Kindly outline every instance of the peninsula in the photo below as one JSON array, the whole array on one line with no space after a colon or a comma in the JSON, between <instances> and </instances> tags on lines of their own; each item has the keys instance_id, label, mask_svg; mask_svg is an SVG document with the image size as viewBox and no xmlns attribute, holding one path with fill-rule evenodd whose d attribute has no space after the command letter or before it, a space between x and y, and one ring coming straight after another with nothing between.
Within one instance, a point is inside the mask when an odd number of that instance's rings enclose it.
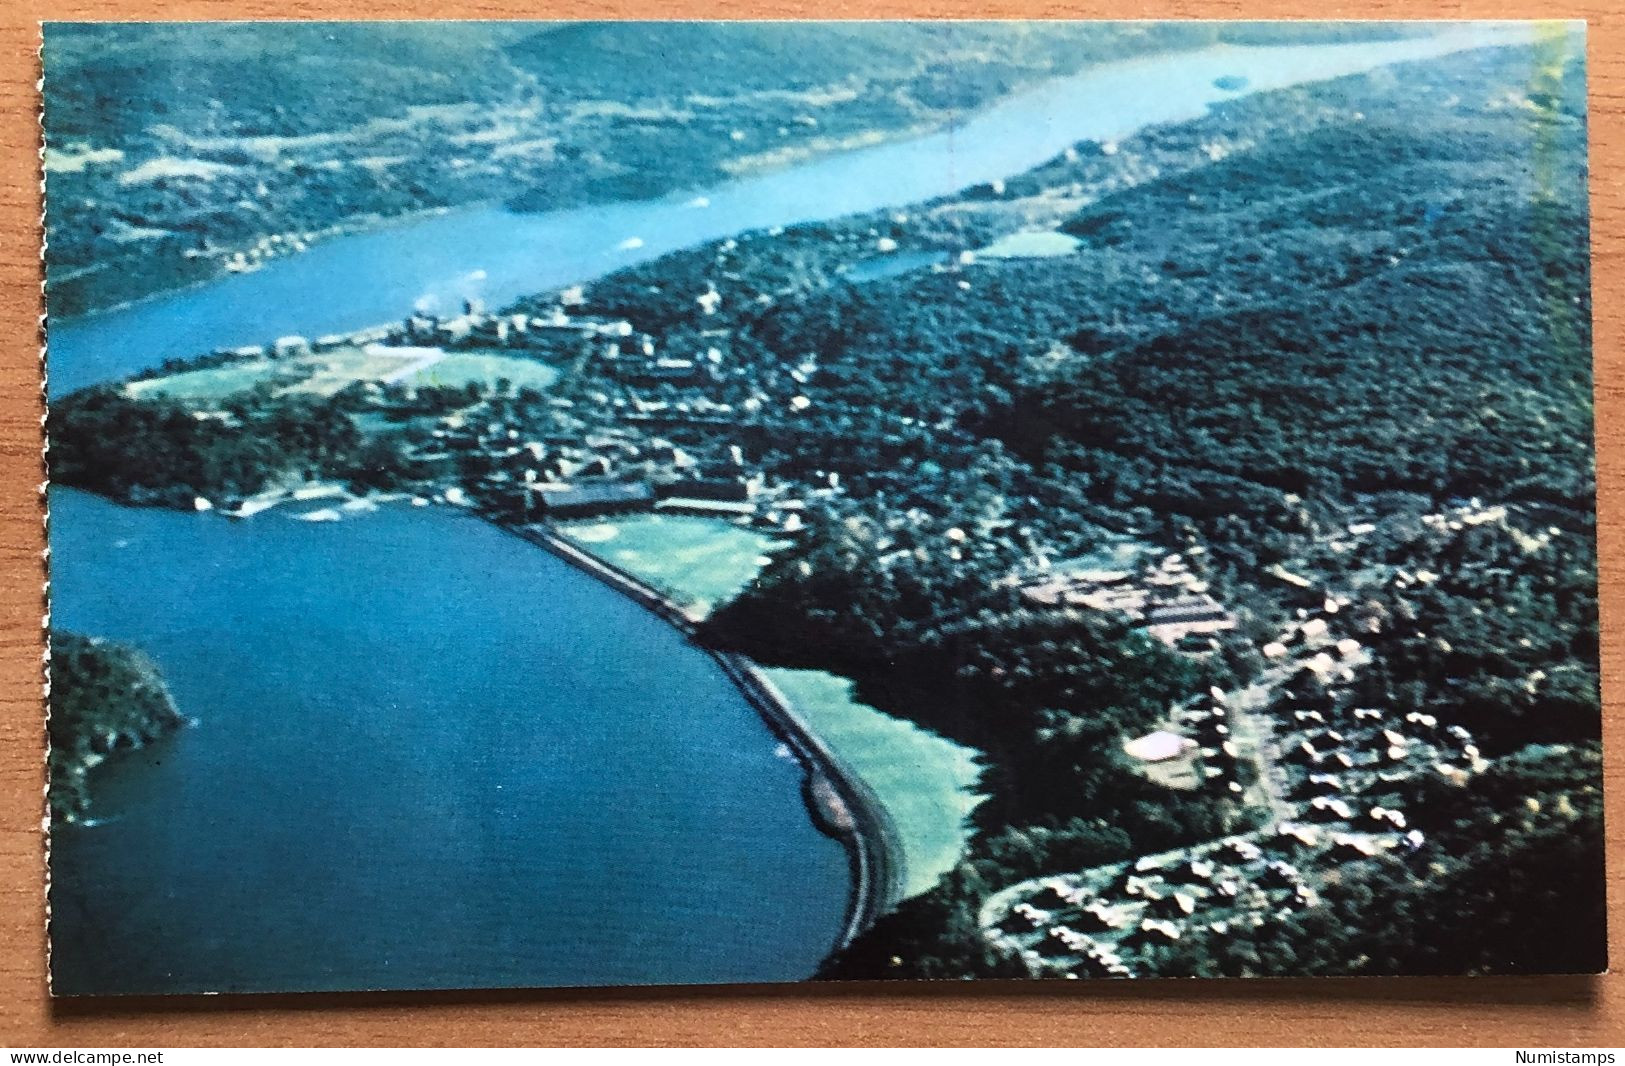
<instances>
[{"instance_id":1,"label":"peninsula","mask_svg":"<svg viewBox=\"0 0 1625 1066\"><path fill-rule=\"evenodd\" d=\"M129 646L56 630L51 635L51 711L48 722L50 743L50 806L53 817L68 823L83 822L92 814L92 769L120 752L138 749L161 739L185 724L153 662Z\"/></svg>"}]
</instances>

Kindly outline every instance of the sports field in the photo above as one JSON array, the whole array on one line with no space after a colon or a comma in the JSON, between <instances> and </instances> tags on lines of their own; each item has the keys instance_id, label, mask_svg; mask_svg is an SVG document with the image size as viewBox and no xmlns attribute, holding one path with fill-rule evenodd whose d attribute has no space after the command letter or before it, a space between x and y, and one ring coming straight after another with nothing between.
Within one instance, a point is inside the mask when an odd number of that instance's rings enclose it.
<instances>
[{"instance_id":1,"label":"sports field","mask_svg":"<svg viewBox=\"0 0 1625 1066\"><path fill-rule=\"evenodd\" d=\"M491 387L504 380L516 387L548 388L558 380L559 369L538 360L491 350L449 351L435 358L432 349L342 346L328 351L281 359L255 359L133 382L125 388L132 398L168 397L179 400L217 401L269 380L288 392L330 396L359 381L389 382L417 386L464 386L474 382Z\"/></svg>"},{"instance_id":2,"label":"sports field","mask_svg":"<svg viewBox=\"0 0 1625 1066\"><path fill-rule=\"evenodd\" d=\"M270 360L252 360L215 367L183 372L167 376L135 381L125 386L126 393L135 399L168 398L178 400L205 401L217 400L251 388L262 381L271 380L279 369L279 364Z\"/></svg>"},{"instance_id":3,"label":"sports field","mask_svg":"<svg viewBox=\"0 0 1625 1066\"><path fill-rule=\"evenodd\" d=\"M969 835L965 816L978 804L976 752L853 699L851 681L820 671L768 669L764 672L837 758L872 790L890 814L900 839L903 890L906 897L926 891L959 862ZM633 574L680 602L706 612L735 595L755 577L776 540L766 534L719 519L663 514L646 514L562 525L559 530L587 551Z\"/></svg>"},{"instance_id":4,"label":"sports field","mask_svg":"<svg viewBox=\"0 0 1625 1066\"><path fill-rule=\"evenodd\" d=\"M559 530L588 551L642 579L685 605L706 612L731 598L753 580L776 541L771 536L721 519L664 514L643 514L589 522L564 524Z\"/></svg>"},{"instance_id":5,"label":"sports field","mask_svg":"<svg viewBox=\"0 0 1625 1066\"><path fill-rule=\"evenodd\" d=\"M514 357L491 352L453 352L404 379L402 383L418 386L462 386L472 382L493 386L499 381L506 380L516 387L548 388L559 378L559 369L535 359Z\"/></svg>"},{"instance_id":6,"label":"sports field","mask_svg":"<svg viewBox=\"0 0 1625 1066\"><path fill-rule=\"evenodd\" d=\"M763 671L784 694L801 717L845 765L868 785L891 815L901 842L905 898L927 891L960 860L969 834L965 818L982 798L975 792L979 771L976 752L853 699L853 682L824 672L774 668Z\"/></svg>"}]
</instances>

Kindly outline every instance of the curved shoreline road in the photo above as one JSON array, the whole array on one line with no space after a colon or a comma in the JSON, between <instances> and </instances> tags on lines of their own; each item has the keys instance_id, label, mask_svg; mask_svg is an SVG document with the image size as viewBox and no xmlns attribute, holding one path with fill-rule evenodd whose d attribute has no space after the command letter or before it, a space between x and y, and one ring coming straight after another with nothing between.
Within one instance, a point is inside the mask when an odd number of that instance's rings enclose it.
<instances>
[{"instance_id":1,"label":"curved shoreline road","mask_svg":"<svg viewBox=\"0 0 1625 1066\"><path fill-rule=\"evenodd\" d=\"M888 811L862 779L844 765L751 659L742 655L710 648L696 641L695 645L714 659L775 734L790 749L805 770L804 795L816 827L840 842L847 852L852 871L852 888L842 931L831 953L843 949L900 900L903 878L901 840ZM496 525L546 550L628 596L692 639L696 635L696 620L670 598L637 577L579 547L544 526Z\"/></svg>"}]
</instances>

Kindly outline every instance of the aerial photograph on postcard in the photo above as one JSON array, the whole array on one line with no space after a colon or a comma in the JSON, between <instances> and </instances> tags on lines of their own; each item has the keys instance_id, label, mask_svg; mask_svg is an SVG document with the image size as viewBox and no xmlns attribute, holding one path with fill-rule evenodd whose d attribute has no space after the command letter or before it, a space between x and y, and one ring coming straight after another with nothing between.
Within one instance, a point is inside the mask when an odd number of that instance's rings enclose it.
<instances>
[{"instance_id":1,"label":"aerial photograph on postcard","mask_svg":"<svg viewBox=\"0 0 1625 1066\"><path fill-rule=\"evenodd\" d=\"M857 22L45 23L42 54L48 557L48 904L52 992L72 996L924 979L1594 973L1606 968L1585 50L1581 22Z\"/></svg>"}]
</instances>

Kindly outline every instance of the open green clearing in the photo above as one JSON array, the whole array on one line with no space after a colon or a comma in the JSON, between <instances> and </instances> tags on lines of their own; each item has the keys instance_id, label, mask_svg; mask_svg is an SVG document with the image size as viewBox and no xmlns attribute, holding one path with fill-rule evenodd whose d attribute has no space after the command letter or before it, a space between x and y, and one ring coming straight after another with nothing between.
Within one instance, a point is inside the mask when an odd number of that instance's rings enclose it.
<instances>
[{"instance_id":1,"label":"open green clearing","mask_svg":"<svg viewBox=\"0 0 1625 1066\"><path fill-rule=\"evenodd\" d=\"M272 378L279 368L278 364L270 360L252 360L132 382L125 386L126 393L137 400L160 397L177 400L214 401L251 388L261 382Z\"/></svg>"},{"instance_id":2,"label":"open green clearing","mask_svg":"<svg viewBox=\"0 0 1625 1066\"><path fill-rule=\"evenodd\" d=\"M811 729L829 746L838 759L871 788L890 813L900 838L903 862L903 894L908 898L928 890L959 861L969 836L966 817L982 798L975 792L979 774L976 752L853 699L853 682L822 671L769 669L763 671L784 694Z\"/></svg>"},{"instance_id":3,"label":"open green clearing","mask_svg":"<svg viewBox=\"0 0 1625 1066\"><path fill-rule=\"evenodd\" d=\"M559 530L586 550L644 580L685 605L705 612L733 597L756 577L763 557L778 543L769 535L721 519L661 514L643 514L602 521L564 524Z\"/></svg>"},{"instance_id":4,"label":"open green clearing","mask_svg":"<svg viewBox=\"0 0 1625 1066\"><path fill-rule=\"evenodd\" d=\"M1074 254L1082 242L1071 235L1054 231L1025 231L1004 236L976 253L978 257L993 259L1018 258L1048 258Z\"/></svg>"},{"instance_id":5,"label":"open green clearing","mask_svg":"<svg viewBox=\"0 0 1625 1066\"><path fill-rule=\"evenodd\" d=\"M444 357L428 362L415 350L380 348L368 350L347 346L320 353L282 360L255 359L132 382L125 389L135 400L161 397L184 401L217 401L270 380L284 386L291 392L330 396L358 381L383 381L422 362L422 368L397 380L402 385L463 387L472 383L490 387L503 380L517 387L547 388L558 380L559 369L538 360L482 350L448 352Z\"/></svg>"},{"instance_id":6,"label":"open green clearing","mask_svg":"<svg viewBox=\"0 0 1625 1066\"><path fill-rule=\"evenodd\" d=\"M850 680L819 671L768 669L764 672L841 762L866 783L890 814L900 837L904 896L925 892L958 863L970 834L965 817L979 803L977 752L855 700ZM777 544L771 536L716 518L645 514L603 521L564 524L560 531L584 548L702 612L730 599L757 576L763 556Z\"/></svg>"}]
</instances>

